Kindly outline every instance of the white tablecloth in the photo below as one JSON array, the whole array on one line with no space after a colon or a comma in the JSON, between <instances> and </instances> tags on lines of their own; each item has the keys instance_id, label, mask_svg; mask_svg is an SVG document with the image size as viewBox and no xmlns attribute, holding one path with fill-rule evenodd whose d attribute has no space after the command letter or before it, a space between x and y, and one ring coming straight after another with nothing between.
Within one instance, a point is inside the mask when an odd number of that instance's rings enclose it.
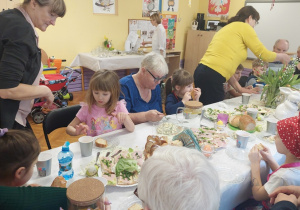
<instances>
[{"instance_id":1,"label":"white tablecloth","mask_svg":"<svg viewBox=\"0 0 300 210\"><path fill-rule=\"evenodd\" d=\"M236 184L223 181L220 177L220 185L221 193L220 210L227 210L231 209L251 196L251 184L250 163L248 160L242 161L229 157L226 153L224 148L215 153L209 161L215 166L220 168L225 167L245 177L245 179L242 183ZM146 141L148 135L152 134L156 134L155 128L152 123L144 123L136 126L135 130L132 134L124 130L119 130L103 135L103 137L109 139L117 137L120 142L119 146L144 149ZM70 145L70 149L74 154L73 162L74 176L68 183L68 184L83 177L79 174L83 167L95 159L97 151L101 150L94 148L92 156L88 157L82 158L80 152L79 143L77 142ZM112 209L120 209L119 206L127 197L132 196L136 187L122 187L106 186L106 195L112 203ZM56 148L45 152L53 154L52 165L52 172L50 176L42 178L38 176L36 169L29 183L37 183L45 186L49 186L58 173L58 164L57 155L62 148ZM254 144L262 143L271 149L271 151L277 161L282 164L284 160L284 156L278 153L274 144L263 141L257 138L254 141L248 142L247 149L251 149ZM205 109L209 107L221 109L224 109L224 102L227 110L233 111L233 108L241 104L241 97L236 98L213 104L206 106ZM269 169L263 160L261 163L261 173L262 177L266 177L269 172ZM184 126L191 127L199 127L200 123L199 118L191 120L189 123L184 123ZM205 118L203 118L201 124L213 127L213 123ZM254 100L258 101L260 95L253 95L250 100L251 104ZM226 147L235 147L235 141L231 139ZM176 121L174 116L169 116L172 120ZM219 177L223 174L219 172ZM229 131L229 128L224 128L228 131Z\"/></svg>"},{"instance_id":2,"label":"white tablecloth","mask_svg":"<svg viewBox=\"0 0 300 210\"><path fill-rule=\"evenodd\" d=\"M128 69L139 68L144 55L130 55L106 57L100 57L94 56L90 53L79 53L75 58L70 65L71 67L80 66L85 67L94 71L97 71L101 69L113 70Z\"/></svg>"}]
</instances>

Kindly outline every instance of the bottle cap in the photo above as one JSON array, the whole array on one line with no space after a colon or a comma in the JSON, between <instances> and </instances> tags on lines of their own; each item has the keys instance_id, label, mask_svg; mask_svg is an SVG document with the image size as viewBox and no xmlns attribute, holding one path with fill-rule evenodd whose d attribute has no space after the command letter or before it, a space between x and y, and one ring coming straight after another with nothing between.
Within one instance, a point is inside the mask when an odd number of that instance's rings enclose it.
<instances>
[{"instance_id":1,"label":"bottle cap","mask_svg":"<svg viewBox=\"0 0 300 210\"><path fill-rule=\"evenodd\" d=\"M62 151L69 151L69 146L70 144L67 140L64 145L62 147Z\"/></svg>"}]
</instances>

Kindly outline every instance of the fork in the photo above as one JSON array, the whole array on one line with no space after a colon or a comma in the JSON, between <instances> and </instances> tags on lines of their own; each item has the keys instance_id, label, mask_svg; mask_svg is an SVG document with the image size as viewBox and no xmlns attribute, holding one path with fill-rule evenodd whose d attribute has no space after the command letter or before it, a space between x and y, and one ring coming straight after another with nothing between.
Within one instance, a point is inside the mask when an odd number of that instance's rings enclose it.
<instances>
[{"instance_id":1,"label":"fork","mask_svg":"<svg viewBox=\"0 0 300 210\"><path fill-rule=\"evenodd\" d=\"M95 165L99 167L101 166L97 163L100 153L101 152L97 152L96 160Z\"/></svg>"}]
</instances>

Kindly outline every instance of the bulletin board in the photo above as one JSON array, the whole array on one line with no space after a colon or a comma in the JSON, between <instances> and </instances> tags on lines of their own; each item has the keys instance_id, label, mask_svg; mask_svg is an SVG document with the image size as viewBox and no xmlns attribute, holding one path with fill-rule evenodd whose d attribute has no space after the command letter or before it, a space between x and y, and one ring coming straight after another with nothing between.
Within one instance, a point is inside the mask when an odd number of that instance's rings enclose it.
<instances>
[{"instance_id":1,"label":"bulletin board","mask_svg":"<svg viewBox=\"0 0 300 210\"><path fill-rule=\"evenodd\" d=\"M150 20L138 19L129 19L128 22L128 34L133 31L136 32L141 40L141 42L146 41L152 41L152 38L155 28L151 23ZM166 48L169 49L174 49L175 47L175 40L176 36L175 35L177 19L177 15L166 15L162 14L162 17L161 22L164 27L166 31L166 41L167 45Z\"/></svg>"}]
</instances>

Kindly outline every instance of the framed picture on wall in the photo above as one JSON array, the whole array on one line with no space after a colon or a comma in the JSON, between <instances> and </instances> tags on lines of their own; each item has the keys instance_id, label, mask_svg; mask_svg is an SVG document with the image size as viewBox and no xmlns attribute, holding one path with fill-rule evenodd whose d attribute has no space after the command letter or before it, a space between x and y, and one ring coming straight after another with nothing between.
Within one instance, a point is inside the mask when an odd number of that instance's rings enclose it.
<instances>
[{"instance_id":1,"label":"framed picture on wall","mask_svg":"<svg viewBox=\"0 0 300 210\"><path fill-rule=\"evenodd\" d=\"M119 0L93 0L93 12L98 14L102 14L117 15L117 1Z\"/></svg>"}]
</instances>

